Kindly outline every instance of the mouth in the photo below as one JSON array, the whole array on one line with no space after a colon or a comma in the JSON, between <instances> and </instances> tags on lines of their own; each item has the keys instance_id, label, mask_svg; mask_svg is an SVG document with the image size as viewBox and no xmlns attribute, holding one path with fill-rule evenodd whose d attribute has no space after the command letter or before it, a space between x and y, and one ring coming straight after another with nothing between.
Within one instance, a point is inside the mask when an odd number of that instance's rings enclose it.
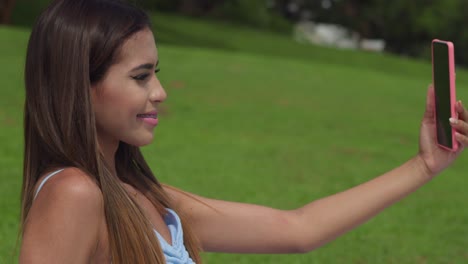
<instances>
[{"instance_id":1,"label":"mouth","mask_svg":"<svg viewBox=\"0 0 468 264\"><path fill-rule=\"evenodd\" d=\"M150 126L151 127L155 127L158 123L158 116L156 111L151 111L153 112L149 112L141 114L137 114L137 118L141 120L144 123Z\"/></svg>"},{"instance_id":2,"label":"mouth","mask_svg":"<svg viewBox=\"0 0 468 264\"><path fill-rule=\"evenodd\" d=\"M158 116L156 111L154 111L150 112L141 114L137 114L137 117L140 118L152 118L156 119Z\"/></svg>"}]
</instances>

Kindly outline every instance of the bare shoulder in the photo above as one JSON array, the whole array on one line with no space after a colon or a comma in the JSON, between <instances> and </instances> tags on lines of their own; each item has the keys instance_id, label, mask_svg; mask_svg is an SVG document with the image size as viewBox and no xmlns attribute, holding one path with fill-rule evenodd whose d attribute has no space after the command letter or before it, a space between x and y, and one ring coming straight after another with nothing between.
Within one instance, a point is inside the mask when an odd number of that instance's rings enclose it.
<instances>
[{"instance_id":1,"label":"bare shoulder","mask_svg":"<svg viewBox=\"0 0 468 264\"><path fill-rule=\"evenodd\" d=\"M81 170L77 168L66 168L50 178L44 184L41 189L37 194L35 201L35 203L41 203L41 200L48 200L52 199L64 202L68 201L71 202L77 202L81 203L86 202L96 205L102 204L102 194L100 189L97 185L91 178L91 177ZM35 187L36 192L39 185L47 175L43 175L38 182Z\"/></svg>"},{"instance_id":2,"label":"bare shoulder","mask_svg":"<svg viewBox=\"0 0 468 264\"><path fill-rule=\"evenodd\" d=\"M28 216L28 222L33 221L37 222L43 219L72 222L71 223L83 220L87 220L89 225L94 218L88 215L98 216L102 214L103 210L103 197L100 189L90 176L81 170L76 168L67 168L54 175L45 182L34 200ZM37 183L38 186L44 179L44 174Z\"/></svg>"},{"instance_id":3,"label":"bare shoulder","mask_svg":"<svg viewBox=\"0 0 468 264\"><path fill-rule=\"evenodd\" d=\"M36 197L28 214L24 229L20 258L20 263L65 263L73 259L78 263L88 262L95 252L104 216L103 199L100 189L94 181L84 172L75 168L67 168L48 179L42 187ZM45 179L42 175L36 187Z\"/></svg>"}]
</instances>

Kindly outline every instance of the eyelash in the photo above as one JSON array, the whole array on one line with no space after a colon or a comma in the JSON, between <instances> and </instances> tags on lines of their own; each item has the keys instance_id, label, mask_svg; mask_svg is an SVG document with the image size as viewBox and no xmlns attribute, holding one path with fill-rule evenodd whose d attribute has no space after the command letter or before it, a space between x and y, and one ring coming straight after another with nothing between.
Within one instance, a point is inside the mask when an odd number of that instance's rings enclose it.
<instances>
[{"instance_id":1,"label":"eyelash","mask_svg":"<svg viewBox=\"0 0 468 264\"><path fill-rule=\"evenodd\" d=\"M134 79L138 81L143 81L150 75L148 74L143 74L139 75L132 77ZM159 72L161 70L158 68L154 70L155 74Z\"/></svg>"}]
</instances>

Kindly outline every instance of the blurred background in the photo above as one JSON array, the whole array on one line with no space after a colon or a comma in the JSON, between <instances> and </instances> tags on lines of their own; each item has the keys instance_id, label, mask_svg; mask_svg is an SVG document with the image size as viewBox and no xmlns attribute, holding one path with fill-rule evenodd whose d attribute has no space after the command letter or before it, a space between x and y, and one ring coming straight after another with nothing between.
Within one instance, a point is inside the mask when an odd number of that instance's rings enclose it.
<instances>
[{"instance_id":1,"label":"blurred background","mask_svg":"<svg viewBox=\"0 0 468 264\"><path fill-rule=\"evenodd\" d=\"M146 159L160 181L206 197L258 204L284 209L294 209L316 199L336 193L371 179L403 163L417 153L420 121L424 110L427 87L431 82L430 41L435 38L454 41L457 67L457 98L468 102L468 73L465 68L468 54L464 49L468 44L468 18L464 13L468 8L468 1L462 0L361 0L140 0L135 2L149 12L158 48L161 72L157 74L169 97L159 108L160 122L156 130L154 143L143 148ZM466 152L451 168L409 197L396 204L365 224L319 249L307 254L279 255L204 254L205 263L419 263L468 263L467 156ZM23 151L23 114L24 94L23 73L27 42L34 20L50 1L46 0L0 0L0 181L0 263L16 263Z\"/></svg>"},{"instance_id":2,"label":"blurred background","mask_svg":"<svg viewBox=\"0 0 468 264\"><path fill-rule=\"evenodd\" d=\"M428 42L435 37L450 40L460 47L468 46L468 33L462 30L468 26L468 18L463 14L468 7L468 2L463 0L416 0L412 1L398 0L390 1L378 0L228 0L132 0L147 10L206 19L213 21L229 22L254 28L291 35L299 41L351 49L363 49L375 51L384 51L406 56L429 58ZM0 7L0 23L30 27L41 9L45 7L51 0L2 0ZM468 58L463 49L458 49L456 55L458 64L464 65L468 63Z\"/></svg>"}]
</instances>

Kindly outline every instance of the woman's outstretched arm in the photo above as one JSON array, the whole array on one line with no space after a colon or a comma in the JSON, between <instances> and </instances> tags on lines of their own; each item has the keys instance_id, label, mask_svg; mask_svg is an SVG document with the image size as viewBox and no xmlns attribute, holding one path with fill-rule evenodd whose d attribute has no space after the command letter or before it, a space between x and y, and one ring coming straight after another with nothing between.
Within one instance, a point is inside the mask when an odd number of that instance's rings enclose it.
<instances>
[{"instance_id":1,"label":"woman's outstretched arm","mask_svg":"<svg viewBox=\"0 0 468 264\"><path fill-rule=\"evenodd\" d=\"M342 192L317 200L295 210L278 210L262 206L222 201L205 198L191 194L185 194L169 187L165 188L173 198L178 208L191 220L193 229L198 236L205 251L249 253L274 253L307 252L316 248L365 222L386 208L414 191L429 181L441 171L452 163L461 152L464 145L468 145L467 112L460 103L456 103L459 116L459 120L455 126L459 134L458 140L462 145L457 152L449 152L438 147L436 143L434 114L433 89L428 90L426 110L421 126L420 141L420 149L417 155L402 165L367 182Z\"/></svg>"}]
</instances>

